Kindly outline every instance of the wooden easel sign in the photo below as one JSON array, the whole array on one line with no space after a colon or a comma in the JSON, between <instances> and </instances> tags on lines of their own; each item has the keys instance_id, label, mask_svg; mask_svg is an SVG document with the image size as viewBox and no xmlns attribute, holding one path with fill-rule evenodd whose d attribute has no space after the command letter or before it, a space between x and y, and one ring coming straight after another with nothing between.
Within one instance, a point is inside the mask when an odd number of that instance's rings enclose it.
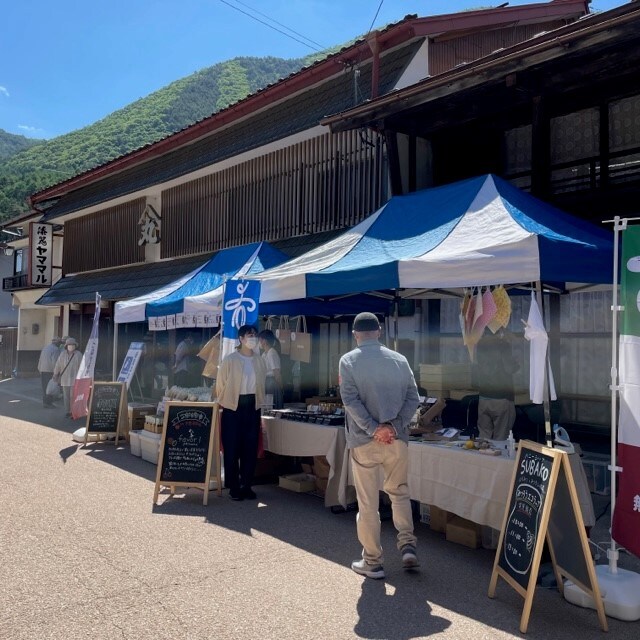
<instances>
[{"instance_id":1,"label":"wooden easel sign","mask_svg":"<svg viewBox=\"0 0 640 640\"><path fill-rule=\"evenodd\" d=\"M519 630L524 634L528 626L545 538L548 545L559 590L563 592L563 577L568 578L593 598L602 629L606 631L608 626L589 547L570 464L566 452L546 447L532 441L520 441L518 453L492 573L488 595L494 598L498 577L502 578L525 599Z\"/></svg>"},{"instance_id":2,"label":"wooden easel sign","mask_svg":"<svg viewBox=\"0 0 640 640\"><path fill-rule=\"evenodd\" d=\"M203 504L207 506L212 461L215 455L216 462L220 459L219 405L215 403L167 402L165 407L163 432L161 440L153 502L157 504L160 486L169 487L172 496L176 487L195 487L203 490ZM216 463L217 496L222 494L220 465Z\"/></svg>"},{"instance_id":3,"label":"wooden easel sign","mask_svg":"<svg viewBox=\"0 0 640 640\"><path fill-rule=\"evenodd\" d=\"M115 445L117 446L122 426L127 421L126 396L126 389L124 383L118 382L93 382L90 397L86 422L84 446L88 443L90 434L109 435L115 434Z\"/></svg>"}]
</instances>

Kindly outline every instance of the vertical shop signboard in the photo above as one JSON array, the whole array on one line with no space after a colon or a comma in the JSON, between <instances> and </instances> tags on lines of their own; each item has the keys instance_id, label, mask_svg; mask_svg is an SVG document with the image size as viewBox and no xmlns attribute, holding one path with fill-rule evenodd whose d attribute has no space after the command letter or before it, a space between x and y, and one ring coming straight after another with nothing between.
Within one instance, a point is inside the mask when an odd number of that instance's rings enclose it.
<instances>
[{"instance_id":1,"label":"vertical shop signboard","mask_svg":"<svg viewBox=\"0 0 640 640\"><path fill-rule=\"evenodd\" d=\"M29 261L28 280L30 285L36 287L50 287L52 283L53 253L53 225L46 223L30 223L29 230L30 262Z\"/></svg>"}]
</instances>

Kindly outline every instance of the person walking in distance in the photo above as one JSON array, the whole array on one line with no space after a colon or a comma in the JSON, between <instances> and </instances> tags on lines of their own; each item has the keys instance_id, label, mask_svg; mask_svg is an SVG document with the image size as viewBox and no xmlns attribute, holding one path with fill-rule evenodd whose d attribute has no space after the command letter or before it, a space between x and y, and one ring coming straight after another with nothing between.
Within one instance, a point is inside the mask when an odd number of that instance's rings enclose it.
<instances>
[{"instance_id":1,"label":"person walking in distance","mask_svg":"<svg viewBox=\"0 0 640 640\"><path fill-rule=\"evenodd\" d=\"M81 364L83 354L77 350L77 343L76 338L68 337L65 342L64 349L59 355L54 368L54 377L62 388L63 392L65 411L66 417L71 417L71 395L74 383Z\"/></svg>"},{"instance_id":2,"label":"person walking in distance","mask_svg":"<svg viewBox=\"0 0 640 640\"><path fill-rule=\"evenodd\" d=\"M362 547L362 559L353 562L350 567L358 574L375 579L384 578L383 555L380 539L379 495L378 478L381 470L384 478L383 488L391 500L393 522L397 532L397 544L405 570L419 567L408 486L408 425L419 404L418 392L413 373L405 357L381 344L379 340L381 327L375 314L365 312L357 315L352 326L357 347L341 357L339 365L340 392L346 415L346 441L351 455L353 474L358 503L357 534Z\"/></svg>"},{"instance_id":3,"label":"person walking in distance","mask_svg":"<svg viewBox=\"0 0 640 640\"><path fill-rule=\"evenodd\" d=\"M40 372L44 407L53 407L53 398L47 394L47 386L53 375L54 368L60 353L61 337L54 337L50 343L43 348L40 354L37 370Z\"/></svg>"}]
</instances>

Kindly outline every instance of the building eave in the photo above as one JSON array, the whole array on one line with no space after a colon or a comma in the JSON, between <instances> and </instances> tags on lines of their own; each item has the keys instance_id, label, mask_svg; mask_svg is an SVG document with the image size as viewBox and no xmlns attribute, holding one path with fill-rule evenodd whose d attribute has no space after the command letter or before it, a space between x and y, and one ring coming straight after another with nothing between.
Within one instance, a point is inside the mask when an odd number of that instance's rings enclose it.
<instances>
[{"instance_id":1,"label":"building eave","mask_svg":"<svg viewBox=\"0 0 640 640\"><path fill-rule=\"evenodd\" d=\"M250 95L227 108L162 139L31 195L27 201L32 208L101 179L163 155L167 152L212 134L226 126L309 87L335 76L341 69L354 64L368 62L373 55L368 39L364 38L289 76ZM376 38L380 52L386 52L401 44L423 37L445 31L472 30L494 24L497 28L507 23L522 23L561 16L576 17L588 13L588 2L584 0L555 0L548 3L480 10L420 18L410 16L377 32Z\"/></svg>"}]
</instances>

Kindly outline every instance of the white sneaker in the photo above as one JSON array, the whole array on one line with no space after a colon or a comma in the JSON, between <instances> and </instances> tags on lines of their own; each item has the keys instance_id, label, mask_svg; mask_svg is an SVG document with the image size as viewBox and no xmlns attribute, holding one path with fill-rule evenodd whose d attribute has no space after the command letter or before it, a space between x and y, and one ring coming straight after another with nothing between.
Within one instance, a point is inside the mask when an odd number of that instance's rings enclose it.
<instances>
[{"instance_id":1,"label":"white sneaker","mask_svg":"<svg viewBox=\"0 0 640 640\"><path fill-rule=\"evenodd\" d=\"M368 578L377 579L381 579L385 577L385 573L382 565L368 565L363 558L362 560L352 562L351 567L353 571Z\"/></svg>"}]
</instances>

